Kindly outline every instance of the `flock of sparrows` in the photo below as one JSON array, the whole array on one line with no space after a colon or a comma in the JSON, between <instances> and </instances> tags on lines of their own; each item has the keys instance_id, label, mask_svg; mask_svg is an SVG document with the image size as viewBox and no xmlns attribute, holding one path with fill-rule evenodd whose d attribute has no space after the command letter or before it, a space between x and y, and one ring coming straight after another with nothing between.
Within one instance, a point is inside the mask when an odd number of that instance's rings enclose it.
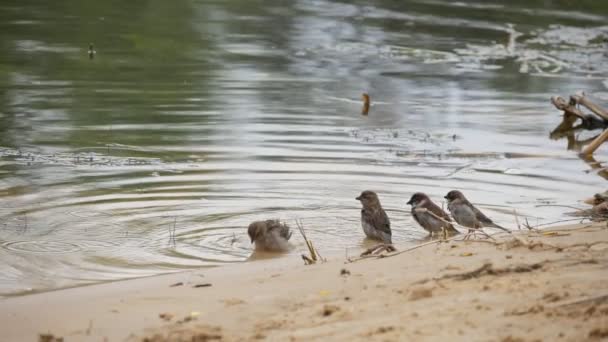
<instances>
[{"instance_id":1,"label":"flock of sparrows","mask_svg":"<svg viewBox=\"0 0 608 342\"><path fill-rule=\"evenodd\" d=\"M432 236L444 232L448 235L454 235L459 233L452 224L452 218L460 225L469 228L469 233L485 227L493 227L509 232L507 229L496 224L472 204L467 199L459 190L452 190L444 197L448 203L448 209L451 216L433 202L425 193L419 192L413 194L407 204L411 206L411 213L416 222ZM361 216L361 225L366 236L371 239L380 241L385 244L392 244L392 235L389 218L384 210L376 193L372 191L365 190L355 199L360 201L362 205ZM289 226L277 220L267 220L252 222L248 228L248 234L251 240L255 245L257 250L274 251L287 251L289 247L288 241L291 236Z\"/></svg>"}]
</instances>

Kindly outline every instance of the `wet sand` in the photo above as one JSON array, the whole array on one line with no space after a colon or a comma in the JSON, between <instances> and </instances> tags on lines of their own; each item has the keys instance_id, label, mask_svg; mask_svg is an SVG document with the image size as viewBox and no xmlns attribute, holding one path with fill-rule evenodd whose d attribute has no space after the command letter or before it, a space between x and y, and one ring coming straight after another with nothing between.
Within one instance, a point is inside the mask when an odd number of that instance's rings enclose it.
<instances>
[{"instance_id":1,"label":"wet sand","mask_svg":"<svg viewBox=\"0 0 608 342\"><path fill-rule=\"evenodd\" d=\"M345 264L345 256L334 256L322 264L304 266L301 260L292 256L222 267L95 285L0 300L0 341L35 341L42 334L51 334L69 341L174 340L178 341L235 340L390 340L524 341L543 340L575 341L608 339L608 228L604 222L552 228L541 232L517 232L514 238L506 234L497 236L497 244L480 241L454 241L423 247L390 257L367 259ZM401 252L411 246L397 246Z\"/></svg>"}]
</instances>

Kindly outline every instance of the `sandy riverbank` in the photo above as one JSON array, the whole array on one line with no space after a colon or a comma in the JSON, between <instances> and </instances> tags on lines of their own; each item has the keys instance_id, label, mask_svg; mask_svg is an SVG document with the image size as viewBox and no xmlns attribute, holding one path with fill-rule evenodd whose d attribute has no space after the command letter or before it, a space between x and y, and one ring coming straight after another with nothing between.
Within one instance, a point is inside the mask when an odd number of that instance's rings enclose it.
<instances>
[{"instance_id":1,"label":"sandy riverbank","mask_svg":"<svg viewBox=\"0 0 608 342\"><path fill-rule=\"evenodd\" d=\"M387 340L537 341L576 341L608 338L608 230L605 222L555 228L538 233L520 232L516 241L508 235L499 237L499 244L455 241L427 246L391 257L346 263L343 257L336 256L324 264L305 266L297 258L289 257L245 263L239 265L82 287L0 300L0 341L36 341L40 334L50 333L67 341L113 341L150 339L158 342L166 339L191 341L220 340ZM409 246L397 246L402 251Z\"/></svg>"}]
</instances>

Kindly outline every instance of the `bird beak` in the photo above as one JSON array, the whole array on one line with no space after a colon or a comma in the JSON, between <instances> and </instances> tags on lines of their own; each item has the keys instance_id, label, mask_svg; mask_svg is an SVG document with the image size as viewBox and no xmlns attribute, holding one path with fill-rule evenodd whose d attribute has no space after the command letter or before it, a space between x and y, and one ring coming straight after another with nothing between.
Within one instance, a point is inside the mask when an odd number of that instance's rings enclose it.
<instances>
[{"instance_id":1,"label":"bird beak","mask_svg":"<svg viewBox=\"0 0 608 342\"><path fill-rule=\"evenodd\" d=\"M410 200L406 203L408 205L412 205L413 201L411 200Z\"/></svg>"},{"instance_id":2,"label":"bird beak","mask_svg":"<svg viewBox=\"0 0 608 342\"><path fill-rule=\"evenodd\" d=\"M359 196L354 199L358 200L361 200L361 197Z\"/></svg>"},{"instance_id":3,"label":"bird beak","mask_svg":"<svg viewBox=\"0 0 608 342\"><path fill-rule=\"evenodd\" d=\"M449 199L448 198L447 194L446 196L444 196L445 199Z\"/></svg>"}]
</instances>

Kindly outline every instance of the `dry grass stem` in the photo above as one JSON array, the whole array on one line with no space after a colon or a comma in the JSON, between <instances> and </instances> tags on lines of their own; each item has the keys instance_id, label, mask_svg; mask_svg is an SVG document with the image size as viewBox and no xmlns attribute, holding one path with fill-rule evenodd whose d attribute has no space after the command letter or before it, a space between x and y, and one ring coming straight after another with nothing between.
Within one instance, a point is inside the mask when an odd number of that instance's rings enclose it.
<instances>
[{"instance_id":1,"label":"dry grass stem","mask_svg":"<svg viewBox=\"0 0 608 342\"><path fill-rule=\"evenodd\" d=\"M296 220L296 224L306 244L310 254L310 257L306 256L307 255L302 255L302 259L304 260L306 265L313 264L317 262L318 261L324 261L324 259L323 259L315 248L312 242L308 239L304 230L303 225L300 220Z\"/></svg>"}]
</instances>

